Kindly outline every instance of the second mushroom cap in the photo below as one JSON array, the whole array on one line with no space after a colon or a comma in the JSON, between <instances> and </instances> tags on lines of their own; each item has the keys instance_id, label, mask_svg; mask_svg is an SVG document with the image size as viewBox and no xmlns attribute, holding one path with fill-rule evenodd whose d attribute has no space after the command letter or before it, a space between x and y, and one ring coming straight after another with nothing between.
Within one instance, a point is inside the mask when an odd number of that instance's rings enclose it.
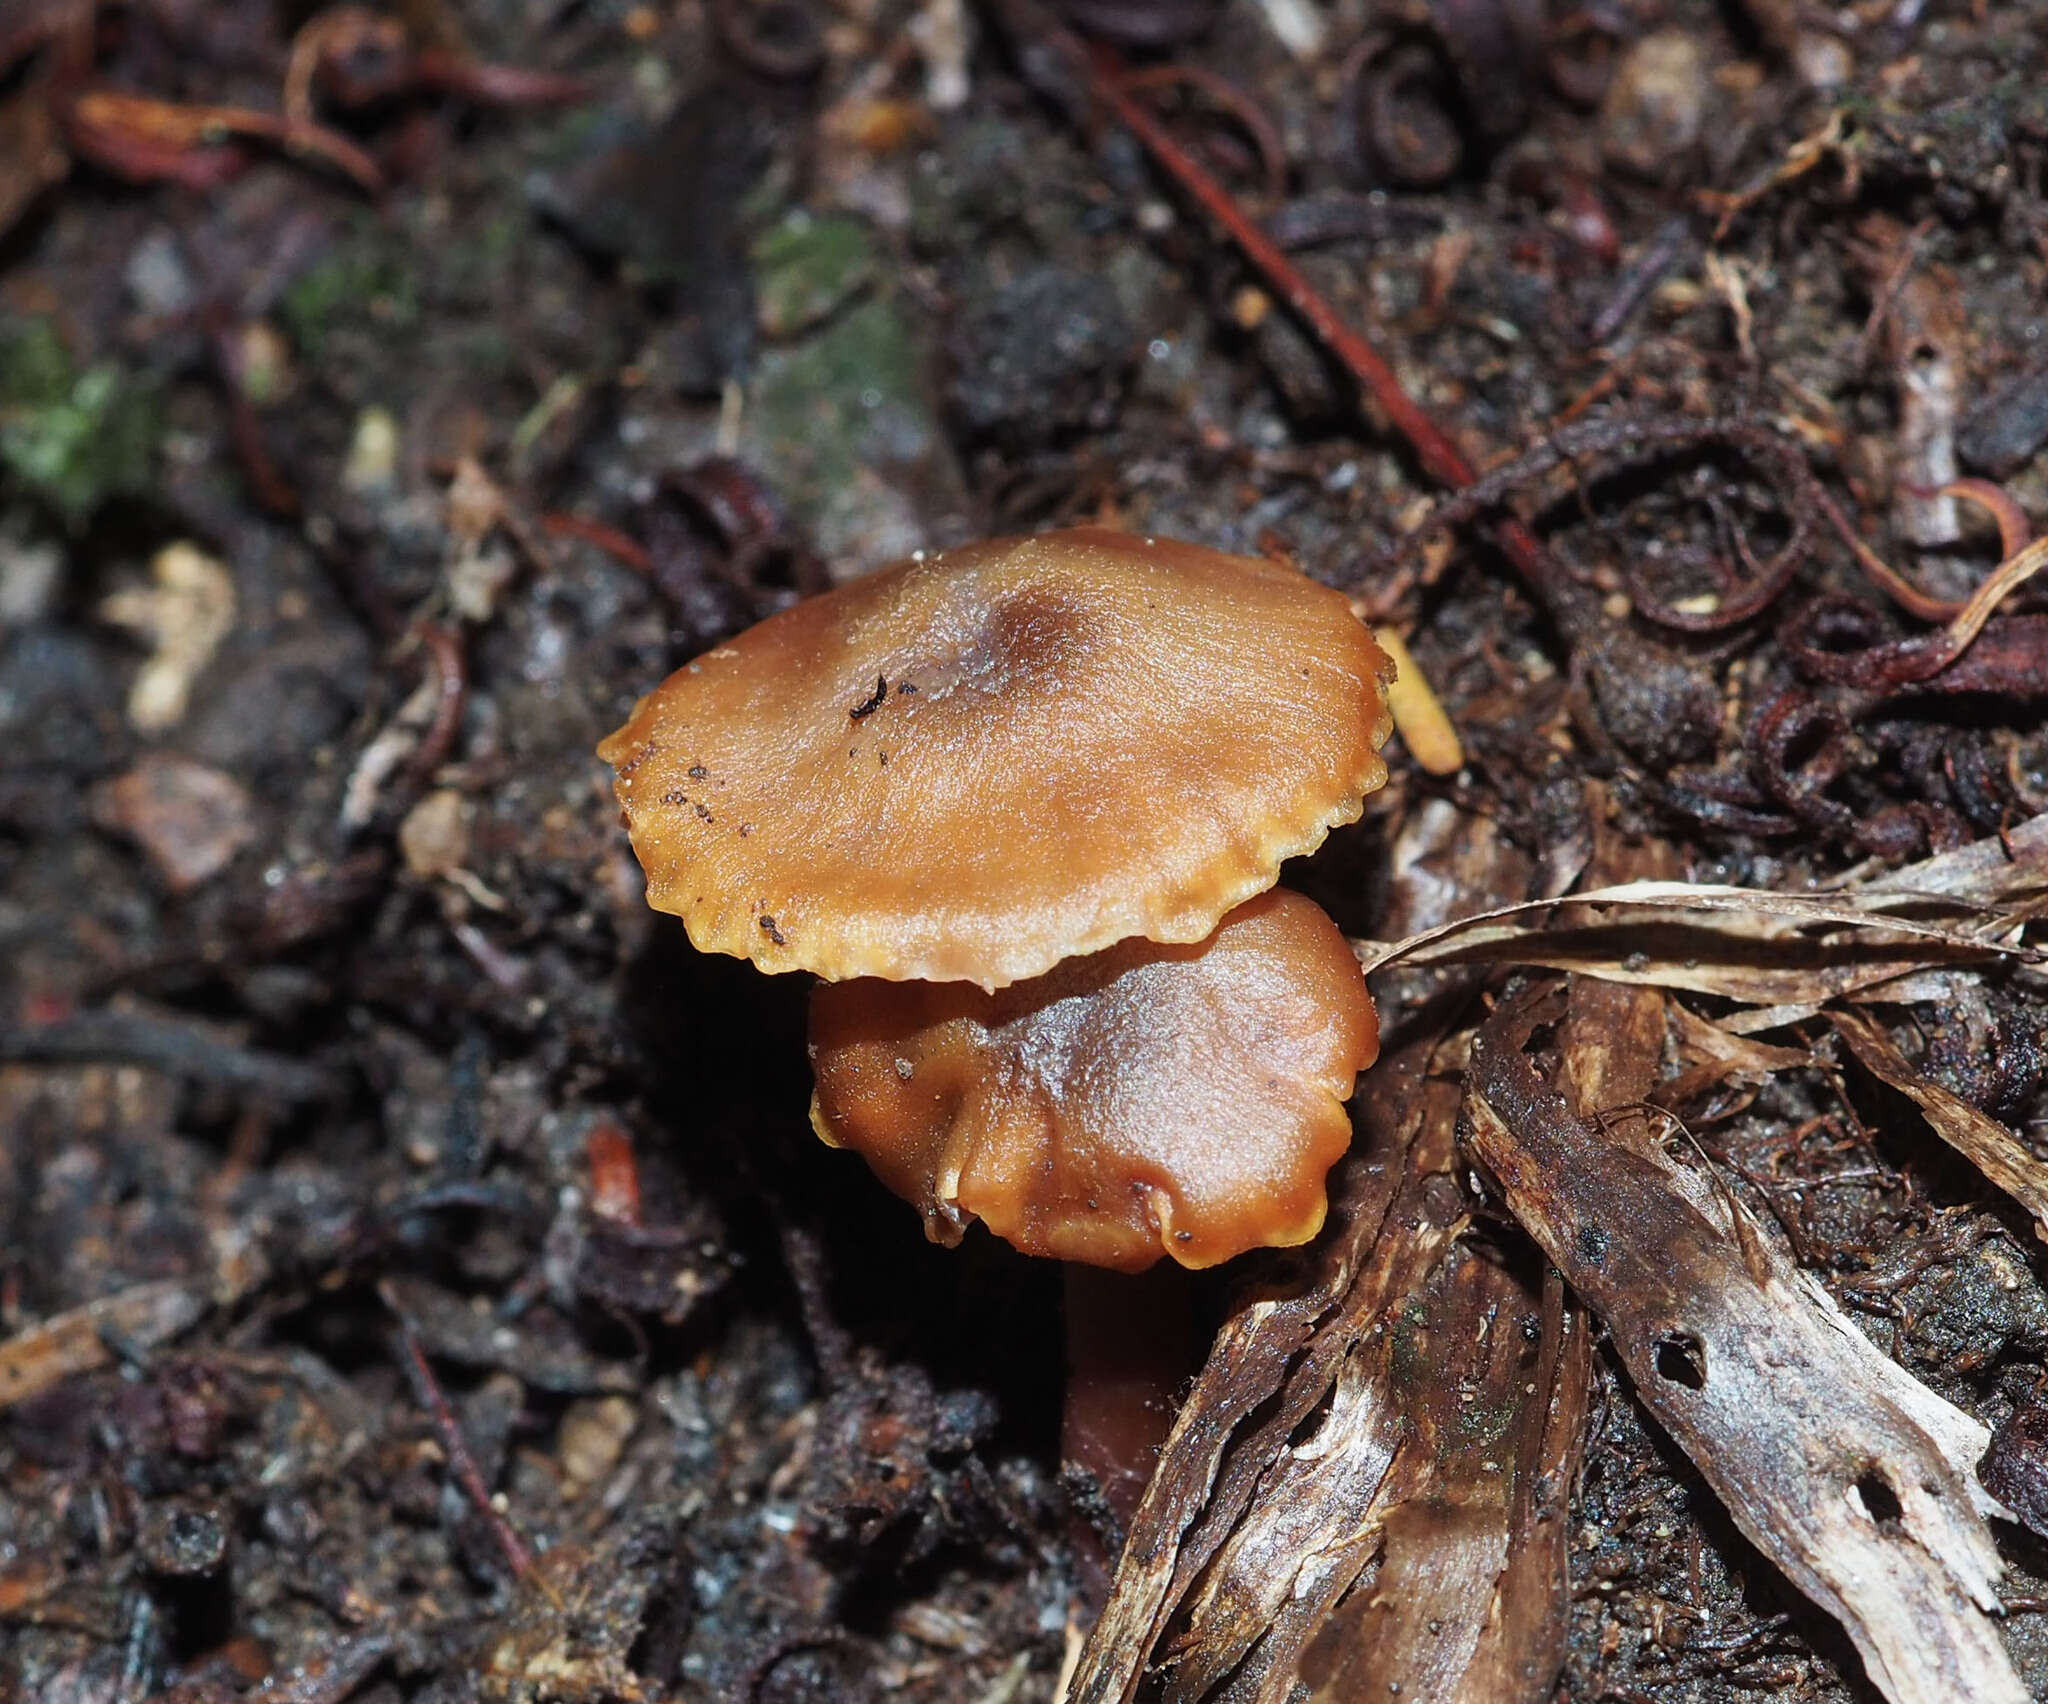
<instances>
[{"instance_id":1,"label":"second mushroom cap","mask_svg":"<svg viewBox=\"0 0 2048 1704\"><path fill-rule=\"evenodd\" d=\"M809 969L824 978L964 980L992 990L1136 935L1163 942L1199 942L1234 905L1274 884L1281 861L1311 850L1384 782L1386 660L1340 596L1281 564L1095 528L980 544L901 564L794 606L685 666L644 699L603 746L655 908L681 915L698 948L749 957L766 970Z\"/></svg>"},{"instance_id":2,"label":"second mushroom cap","mask_svg":"<svg viewBox=\"0 0 2048 1704\"><path fill-rule=\"evenodd\" d=\"M1205 942L1185 946L1130 940L994 994L957 984L857 981L818 985L812 996L813 1125L827 1142L859 1151L887 1186L918 1207L933 1240L956 1243L972 1218L1025 1252L1135 1272L1166 1254L1187 1267L1206 1267L1256 1247L1292 1246L1312 1238L1325 1218L1324 1176L1352 1139L1346 1104L1357 1074L1377 1056L1377 1020L1357 961L1338 927L1309 899L1277 889L1237 907Z\"/></svg>"}]
</instances>

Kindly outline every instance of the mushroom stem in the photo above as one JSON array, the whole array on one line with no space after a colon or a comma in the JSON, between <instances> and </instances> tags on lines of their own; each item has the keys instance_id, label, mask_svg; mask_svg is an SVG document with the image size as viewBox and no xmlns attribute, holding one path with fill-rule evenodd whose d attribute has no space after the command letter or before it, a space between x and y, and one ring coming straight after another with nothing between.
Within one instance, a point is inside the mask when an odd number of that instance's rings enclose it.
<instances>
[{"instance_id":1,"label":"mushroom stem","mask_svg":"<svg viewBox=\"0 0 2048 1704\"><path fill-rule=\"evenodd\" d=\"M1093 1477L1120 1526L1126 1529L1148 1484L1199 1351L1190 1274L1168 1260L1132 1274L1064 1261L1067 1378L1062 1421L1062 1457Z\"/></svg>"}]
</instances>

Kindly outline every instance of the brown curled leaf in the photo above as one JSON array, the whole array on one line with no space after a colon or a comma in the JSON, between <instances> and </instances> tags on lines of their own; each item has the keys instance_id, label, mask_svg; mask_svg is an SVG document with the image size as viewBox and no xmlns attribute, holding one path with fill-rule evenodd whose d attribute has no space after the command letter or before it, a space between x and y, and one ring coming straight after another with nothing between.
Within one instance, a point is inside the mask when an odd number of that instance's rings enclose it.
<instances>
[{"instance_id":1,"label":"brown curled leaf","mask_svg":"<svg viewBox=\"0 0 2048 1704\"><path fill-rule=\"evenodd\" d=\"M293 153L323 160L371 193L383 188L383 175L376 162L347 138L326 127L245 108L216 105L186 105L103 88L84 91L60 110L68 141L77 152L127 176L142 180L179 176L182 163L218 159L220 144L230 138L250 138L274 143Z\"/></svg>"}]
</instances>

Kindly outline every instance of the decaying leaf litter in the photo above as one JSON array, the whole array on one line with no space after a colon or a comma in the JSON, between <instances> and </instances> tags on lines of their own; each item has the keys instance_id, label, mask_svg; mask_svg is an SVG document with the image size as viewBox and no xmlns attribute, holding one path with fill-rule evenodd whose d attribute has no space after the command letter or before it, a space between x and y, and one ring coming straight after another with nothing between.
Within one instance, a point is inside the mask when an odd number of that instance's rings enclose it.
<instances>
[{"instance_id":1,"label":"decaying leaf litter","mask_svg":"<svg viewBox=\"0 0 2048 1704\"><path fill-rule=\"evenodd\" d=\"M2034 8L1358 8L1187 5L466 11L316 12L54 2L6 24L0 274L0 984L7 1256L0 1284L0 1691L27 1698L1183 1697L1642 1697L2039 1695L2039 1555L2040 1487L2044 805L2039 517L2042 20ZM939 1264L901 1208L807 1144L791 998L697 960L640 908L588 748L667 667L804 591L916 548L1084 518L1292 555L1402 637L1452 715L1465 767L1403 767L1366 822L1298 874L1358 939L1390 1029L1324 1239L1216 1284L1217 1336L1110 1583L1081 1531L1098 1505L1055 1473L1058 1345L1046 1284L986 1244Z\"/></svg>"}]
</instances>

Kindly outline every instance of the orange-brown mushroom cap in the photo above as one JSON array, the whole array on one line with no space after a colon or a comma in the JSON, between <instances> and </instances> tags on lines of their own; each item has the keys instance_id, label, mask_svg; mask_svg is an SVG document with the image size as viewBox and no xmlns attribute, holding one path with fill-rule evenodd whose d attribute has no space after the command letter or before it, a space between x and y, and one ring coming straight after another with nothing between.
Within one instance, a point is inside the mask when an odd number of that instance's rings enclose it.
<instances>
[{"instance_id":1,"label":"orange-brown mushroom cap","mask_svg":"<svg viewBox=\"0 0 2048 1704\"><path fill-rule=\"evenodd\" d=\"M692 662L655 689L602 745L655 908L682 916L696 946L830 978L961 979L994 989L1130 936L1199 942L1232 906L1272 885L1282 860L1311 850L1385 780L1385 658L1340 596L1281 564L1097 528L979 544L898 565L788 609Z\"/></svg>"},{"instance_id":2,"label":"orange-brown mushroom cap","mask_svg":"<svg viewBox=\"0 0 2048 1704\"><path fill-rule=\"evenodd\" d=\"M1206 942L1176 946L1133 939L992 994L966 985L862 980L817 986L812 999L813 1125L828 1143L857 1150L889 1188L921 1209L930 1237L952 1244L975 1217L1024 1252L1135 1272L1166 1253L1186 1267L1205 1267L1255 1247L1296 1245L1316 1235L1326 1214L1325 1175L1351 1141L1347 1102L1357 1074L1377 1056L1377 1020L1356 959L1335 924L1309 899L1276 889L1237 907Z\"/></svg>"}]
</instances>

